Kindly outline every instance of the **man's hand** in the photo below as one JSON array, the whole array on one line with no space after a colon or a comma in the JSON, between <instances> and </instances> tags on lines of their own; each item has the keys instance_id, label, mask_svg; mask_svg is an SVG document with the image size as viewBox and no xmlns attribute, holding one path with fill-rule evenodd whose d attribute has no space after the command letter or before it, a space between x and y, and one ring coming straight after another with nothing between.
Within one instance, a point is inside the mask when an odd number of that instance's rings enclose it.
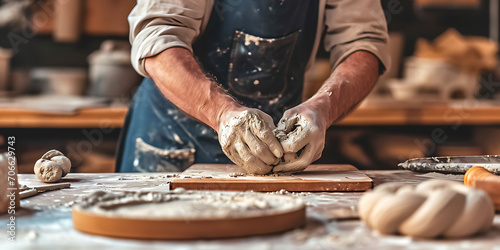
<instances>
[{"instance_id":1,"label":"man's hand","mask_svg":"<svg viewBox=\"0 0 500 250\"><path fill-rule=\"evenodd\" d=\"M223 151L227 156L231 160L249 173L254 174L267 174L272 170L272 166L278 164L283 154L283 150L281 145L272 132L275 126L271 117L265 113L257 109L239 108L224 112L220 117L219 130L219 141Z\"/></svg>"},{"instance_id":2,"label":"man's hand","mask_svg":"<svg viewBox=\"0 0 500 250\"><path fill-rule=\"evenodd\" d=\"M274 168L272 172L298 172L303 170L313 162L321 157L325 142L326 130L331 124L347 114L367 95L374 85L377 79L379 71L379 63L377 58L373 54L363 51L357 51L352 54L333 71L331 75L314 96L302 104L285 112L283 118L281 119L275 132L283 147L284 151L284 161Z\"/></svg>"},{"instance_id":3,"label":"man's hand","mask_svg":"<svg viewBox=\"0 0 500 250\"><path fill-rule=\"evenodd\" d=\"M323 117L315 110L307 102L288 110L284 113L283 118L279 121L278 126L274 131L282 146L284 151L284 162L281 162L278 166L274 167L273 172L299 172L303 170L313 162L321 157L322 152L324 148L327 125L327 120Z\"/></svg>"}]
</instances>

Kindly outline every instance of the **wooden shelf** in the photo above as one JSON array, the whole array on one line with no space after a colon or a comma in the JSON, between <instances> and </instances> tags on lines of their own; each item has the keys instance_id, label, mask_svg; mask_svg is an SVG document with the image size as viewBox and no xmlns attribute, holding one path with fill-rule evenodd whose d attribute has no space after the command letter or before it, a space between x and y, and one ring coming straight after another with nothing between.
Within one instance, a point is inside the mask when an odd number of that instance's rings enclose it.
<instances>
[{"instance_id":1,"label":"wooden shelf","mask_svg":"<svg viewBox=\"0 0 500 250\"><path fill-rule=\"evenodd\" d=\"M83 8L83 16L81 22L83 33L89 35L108 35L127 36L129 32L129 27L127 17L136 4L136 0L85 0ZM36 7L32 22L38 34L51 34L54 30L54 21L57 14L55 9L55 4L56 0L44 0L43 2L34 4ZM36 17L45 17L43 18L34 18Z\"/></svg>"},{"instance_id":2,"label":"wooden shelf","mask_svg":"<svg viewBox=\"0 0 500 250\"><path fill-rule=\"evenodd\" d=\"M488 102L471 101L459 102L446 105L440 104L412 105L394 102L381 105L365 105L355 110L344 119L334 125L342 126L344 125L355 126L388 125L459 125L500 125L500 105L496 105Z\"/></svg>"},{"instance_id":3,"label":"wooden shelf","mask_svg":"<svg viewBox=\"0 0 500 250\"><path fill-rule=\"evenodd\" d=\"M363 106L355 110L343 120L335 124L337 126L371 126L375 125L386 126L415 125L500 125L500 106L484 103L477 102L472 105L454 104L456 105L427 105L423 106L387 105L379 105ZM19 109L0 109L0 127L5 128L106 128L117 128L122 127L128 107L122 106L117 107L91 108L81 110L76 114L72 115L56 114L45 114Z\"/></svg>"},{"instance_id":4,"label":"wooden shelf","mask_svg":"<svg viewBox=\"0 0 500 250\"><path fill-rule=\"evenodd\" d=\"M121 106L117 107L86 108L81 110L76 114L72 115L58 114L48 114L19 109L0 109L0 127L7 128L119 128L123 126L124 119L128 109L126 106Z\"/></svg>"}]
</instances>

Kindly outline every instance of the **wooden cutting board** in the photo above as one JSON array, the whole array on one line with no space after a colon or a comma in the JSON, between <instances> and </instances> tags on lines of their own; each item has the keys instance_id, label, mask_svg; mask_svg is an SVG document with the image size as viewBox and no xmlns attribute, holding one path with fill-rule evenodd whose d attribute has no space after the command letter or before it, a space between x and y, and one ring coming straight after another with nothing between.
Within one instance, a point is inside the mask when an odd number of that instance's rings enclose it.
<instances>
[{"instance_id":1,"label":"wooden cutting board","mask_svg":"<svg viewBox=\"0 0 500 250\"><path fill-rule=\"evenodd\" d=\"M352 165L311 165L305 171L291 175L269 176L262 176L240 175L245 172L239 167L235 165L215 164L195 164L183 172L175 179L171 183L172 189L178 188L182 188L190 190L222 190L245 191L249 190L258 191L278 191L282 189L289 191L363 191L371 188L373 183L371 179Z\"/></svg>"}]
</instances>

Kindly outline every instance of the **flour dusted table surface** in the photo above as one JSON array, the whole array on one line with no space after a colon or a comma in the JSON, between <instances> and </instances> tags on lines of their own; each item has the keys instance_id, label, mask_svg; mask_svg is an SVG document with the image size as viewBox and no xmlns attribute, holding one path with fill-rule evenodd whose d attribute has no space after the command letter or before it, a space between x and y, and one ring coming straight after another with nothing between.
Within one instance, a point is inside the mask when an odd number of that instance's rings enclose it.
<instances>
[{"instance_id":1,"label":"flour dusted table surface","mask_svg":"<svg viewBox=\"0 0 500 250\"><path fill-rule=\"evenodd\" d=\"M16 212L16 225L17 243L7 243L6 225L8 221L8 215L0 215L0 249L151 249L226 249L329 249L337 247L378 248L400 248L409 246L422 249L450 247L448 249L489 249L500 245L500 214L495 217L494 227L487 235L461 240L413 240L407 237L393 236L381 236L371 232L357 219L349 219L356 215L355 210L362 192L313 192L297 193L307 204L307 213L308 221L305 228L273 235L228 239L185 241L145 241L117 239L87 235L73 229L70 204L79 197L98 190L164 190L168 188L168 182L174 178L165 173L146 174L70 174L62 180L71 182L72 188L47 192L21 201L22 208ZM374 186L387 182L396 182L416 184L431 178L450 178L459 180L464 176L452 176L433 173L423 174L400 170L396 171L363 171L374 180ZM34 175L19 175L19 182L29 186L40 183Z\"/></svg>"}]
</instances>

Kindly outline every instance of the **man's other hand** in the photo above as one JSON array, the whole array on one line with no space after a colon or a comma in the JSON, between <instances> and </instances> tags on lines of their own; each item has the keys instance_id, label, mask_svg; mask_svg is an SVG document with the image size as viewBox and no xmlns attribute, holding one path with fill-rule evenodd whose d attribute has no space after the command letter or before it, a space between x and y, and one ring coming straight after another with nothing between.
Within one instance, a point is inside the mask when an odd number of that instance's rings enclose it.
<instances>
[{"instance_id":1,"label":"man's other hand","mask_svg":"<svg viewBox=\"0 0 500 250\"><path fill-rule=\"evenodd\" d=\"M324 148L327 125L327 120L310 107L308 103L304 103L286 111L283 116L274 132L282 145L284 152L284 161L275 167L272 172L299 172L303 170L313 162L321 157L322 152Z\"/></svg>"},{"instance_id":2,"label":"man's other hand","mask_svg":"<svg viewBox=\"0 0 500 250\"><path fill-rule=\"evenodd\" d=\"M221 114L219 125L219 142L223 151L227 157L246 171L251 174L266 174L271 172L273 166L279 163L283 154L283 149L280 143L273 134L273 130L275 126L271 117L260 110L241 107L243 108L229 110Z\"/></svg>"}]
</instances>

